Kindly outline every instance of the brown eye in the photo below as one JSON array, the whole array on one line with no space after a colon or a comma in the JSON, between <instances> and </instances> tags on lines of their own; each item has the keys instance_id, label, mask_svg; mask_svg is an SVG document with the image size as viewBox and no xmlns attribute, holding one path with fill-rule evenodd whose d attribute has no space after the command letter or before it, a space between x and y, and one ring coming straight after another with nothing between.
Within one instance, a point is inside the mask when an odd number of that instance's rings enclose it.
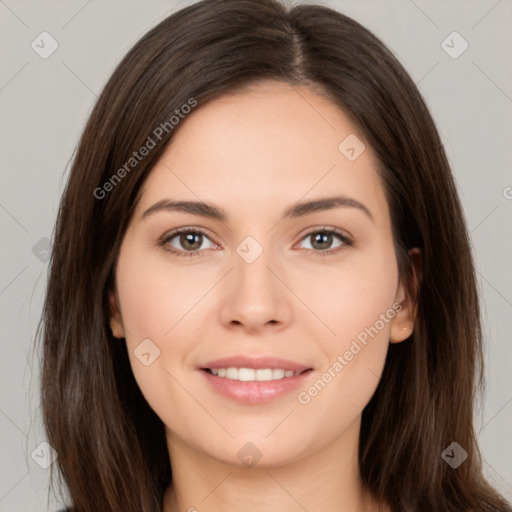
<instances>
[{"instance_id":1,"label":"brown eye","mask_svg":"<svg viewBox=\"0 0 512 512\"><path fill-rule=\"evenodd\" d=\"M312 246L316 249L322 250L329 249L333 242L333 234L325 232L320 232L309 236L312 236Z\"/></svg>"},{"instance_id":2,"label":"brown eye","mask_svg":"<svg viewBox=\"0 0 512 512\"><path fill-rule=\"evenodd\" d=\"M214 248L217 247L208 237L207 235L197 228L183 228L170 233L161 240L160 245L170 252L175 253L180 256L193 256L200 255L202 249ZM212 245L204 247L205 241L209 241Z\"/></svg>"},{"instance_id":3,"label":"brown eye","mask_svg":"<svg viewBox=\"0 0 512 512\"><path fill-rule=\"evenodd\" d=\"M332 255L354 244L351 239L335 230L331 229L317 229L308 233L303 239L305 241L309 241L312 251L320 255ZM340 242L333 247L333 242L334 244L337 238Z\"/></svg>"},{"instance_id":4,"label":"brown eye","mask_svg":"<svg viewBox=\"0 0 512 512\"><path fill-rule=\"evenodd\" d=\"M180 234L179 237L179 242L184 249L189 250L196 250L200 248L202 244L202 239L203 235L201 233L189 232L190 233Z\"/></svg>"}]
</instances>

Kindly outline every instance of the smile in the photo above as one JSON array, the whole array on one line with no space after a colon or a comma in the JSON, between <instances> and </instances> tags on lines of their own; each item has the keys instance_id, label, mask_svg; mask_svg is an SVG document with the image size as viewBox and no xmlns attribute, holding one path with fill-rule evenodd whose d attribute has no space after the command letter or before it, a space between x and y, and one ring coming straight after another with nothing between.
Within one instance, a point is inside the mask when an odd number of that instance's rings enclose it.
<instances>
[{"instance_id":1,"label":"smile","mask_svg":"<svg viewBox=\"0 0 512 512\"><path fill-rule=\"evenodd\" d=\"M259 369L230 367L214 369L201 368L200 373L206 381L206 385L217 394L232 401L247 405L256 405L268 403L287 395L295 396L292 392L303 385L313 372L311 368L300 372L291 370L263 368Z\"/></svg>"},{"instance_id":2,"label":"smile","mask_svg":"<svg viewBox=\"0 0 512 512\"><path fill-rule=\"evenodd\" d=\"M269 381L282 379L300 375L300 371L287 370L283 369L261 368L262 369L227 367L229 368L205 369L214 375L223 378L242 381Z\"/></svg>"}]
</instances>

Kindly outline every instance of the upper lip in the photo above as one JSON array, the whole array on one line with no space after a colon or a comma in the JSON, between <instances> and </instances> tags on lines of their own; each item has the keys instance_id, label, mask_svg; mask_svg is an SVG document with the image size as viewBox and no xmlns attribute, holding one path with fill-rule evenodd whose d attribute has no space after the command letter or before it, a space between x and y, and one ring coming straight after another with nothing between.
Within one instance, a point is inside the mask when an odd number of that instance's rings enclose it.
<instances>
[{"instance_id":1,"label":"upper lip","mask_svg":"<svg viewBox=\"0 0 512 512\"><path fill-rule=\"evenodd\" d=\"M265 369L265 368L291 370L295 372L301 372L312 367L277 357L258 357L242 355L237 356L232 356L210 361L200 365L200 369L214 369L234 367L240 368Z\"/></svg>"}]
</instances>

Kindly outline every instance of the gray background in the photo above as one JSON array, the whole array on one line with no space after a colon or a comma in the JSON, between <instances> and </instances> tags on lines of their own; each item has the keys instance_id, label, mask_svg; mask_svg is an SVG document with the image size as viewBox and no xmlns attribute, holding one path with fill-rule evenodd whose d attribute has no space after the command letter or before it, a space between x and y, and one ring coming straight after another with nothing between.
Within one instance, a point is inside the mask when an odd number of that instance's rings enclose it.
<instances>
[{"instance_id":1,"label":"gray background","mask_svg":"<svg viewBox=\"0 0 512 512\"><path fill-rule=\"evenodd\" d=\"M0 72L0 140L1 148L0 231L3 262L0 269L1 346L0 439L0 512L57 510L59 502L45 503L49 470L41 467L34 460L45 460L44 448L37 448L45 439L38 407L38 355L33 350L33 337L41 309L47 269L46 254L60 197L67 175L69 161L94 101L119 60L136 40L170 13L193 2L80 0L46 1L0 0L0 42L2 66ZM512 379L511 375L512 287L512 187L512 68L512 2L508 0L451 1L397 0L393 1L328 1L322 2L355 18L379 36L395 53L417 83L428 104L442 136L458 184L472 238L482 299L486 346L486 394L475 418L486 474L492 483L512 501ZM441 42L455 30L470 44L467 50L454 60L442 49ZM51 56L44 60L30 46L44 30L50 33L60 46ZM453 52L461 48L460 41L449 41Z\"/></svg>"}]
</instances>

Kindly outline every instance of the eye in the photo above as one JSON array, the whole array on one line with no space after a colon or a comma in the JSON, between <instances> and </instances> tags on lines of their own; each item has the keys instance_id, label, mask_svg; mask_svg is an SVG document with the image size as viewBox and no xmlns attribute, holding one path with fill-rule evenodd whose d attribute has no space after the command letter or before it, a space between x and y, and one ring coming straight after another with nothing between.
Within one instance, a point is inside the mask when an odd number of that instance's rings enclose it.
<instances>
[{"instance_id":1,"label":"eye","mask_svg":"<svg viewBox=\"0 0 512 512\"><path fill-rule=\"evenodd\" d=\"M323 256L335 254L344 249L353 245L353 241L349 237L334 229L328 228L318 228L313 231L311 231L301 240L311 240L312 251ZM330 248L335 237L342 242L334 248Z\"/></svg>"},{"instance_id":2,"label":"eye","mask_svg":"<svg viewBox=\"0 0 512 512\"><path fill-rule=\"evenodd\" d=\"M192 228L188 227L174 230L174 231L165 235L158 243L158 245L163 246L167 250L180 256L189 257L200 255L199 249L207 249L208 247L203 247L203 242L209 239L204 231L199 228ZM210 241L214 248L219 246ZM175 239L174 246L171 242Z\"/></svg>"},{"instance_id":3,"label":"eye","mask_svg":"<svg viewBox=\"0 0 512 512\"><path fill-rule=\"evenodd\" d=\"M177 229L165 235L157 244L165 248L164 249L179 256L188 257L197 256L201 255L201 250L219 247L211 241L204 231L200 228L185 227ZM322 227L311 231L304 236L302 240L311 240L311 249L306 249L318 255L326 256L335 254L344 249L353 245L353 241L347 236L335 229ZM332 242L336 238L341 242L336 246L331 249ZM210 241L213 247L204 247L204 241Z\"/></svg>"}]
</instances>

